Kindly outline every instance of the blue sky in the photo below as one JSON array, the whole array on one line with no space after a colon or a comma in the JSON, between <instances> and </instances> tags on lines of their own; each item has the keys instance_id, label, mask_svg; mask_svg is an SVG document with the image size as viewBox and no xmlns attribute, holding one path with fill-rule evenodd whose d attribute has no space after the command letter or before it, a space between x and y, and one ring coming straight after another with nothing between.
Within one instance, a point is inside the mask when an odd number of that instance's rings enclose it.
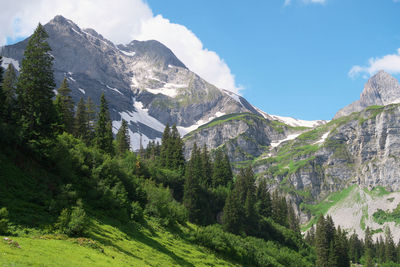
<instances>
[{"instance_id":1,"label":"blue sky","mask_svg":"<svg viewBox=\"0 0 400 267\"><path fill-rule=\"evenodd\" d=\"M383 68L399 79L400 69L400 29L399 24L400 0L255 0L251 1L227 0L206 0L198 1L176 0L69 0L20 0L5 3L0 12L0 44L13 43L30 35L39 21L44 24L59 13L72 20L82 27L91 27L115 43L127 43L134 39L144 40L157 39L166 45L192 70L218 87L235 91L241 88L240 93L254 105L268 113L310 120L321 119L331 119L339 109L358 99L366 80L378 70Z\"/></svg>"},{"instance_id":2,"label":"blue sky","mask_svg":"<svg viewBox=\"0 0 400 267\"><path fill-rule=\"evenodd\" d=\"M240 93L252 103L268 113L294 117L311 120L318 119L331 119L338 110L358 98L366 81L364 73L352 79L348 73L354 65L368 65L368 59L372 57L382 57L389 54L395 54L400 45L400 29L399 25L400 5L392 0L327 0L321 4L292 0L290 5L284 5L284 0L254 1L223 1L147 0L154 14L161 14L172 22L184 25L196 34L207 49L215 51L227 63L236 79L236 83L245 88Z\"/></svg>"}]
</instances>

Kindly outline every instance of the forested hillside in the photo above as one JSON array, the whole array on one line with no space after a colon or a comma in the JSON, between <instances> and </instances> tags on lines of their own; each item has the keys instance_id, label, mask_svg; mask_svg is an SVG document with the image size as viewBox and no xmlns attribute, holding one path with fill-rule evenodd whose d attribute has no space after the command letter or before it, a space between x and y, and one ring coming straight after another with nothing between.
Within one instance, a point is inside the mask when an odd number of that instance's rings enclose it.
<instances>
[{"instance_id":1,"label":"forested hillside","mask_svg":"<svg viewBox=\"0 0 400 267\"><path fill-rule=\"evenodd\" d=\"M0 84L0 236L0 264L7 266L23 265L70 266L182 265L187 266L210 265L277 266L350 266L350 261L372 266L374 262L396 262L399 254L388 230L386 240L373 244L368 228L364 241L335 227L330 217L320 217L316 229L312 228L304 240L292 204L277 191L270 194L265 180L256 181L252 168L241 169L236 176L232 171L228 156L221 150L208 151L205 146L200 148L194 143L189 162L184 160L182 140L175 125L165 127L161 144L151 142L145 149L142 145L139 151L131 152L127 123L123 121L114 139L107 100L103 94L100 100L101 105L97 108L91 99L81 99L77 104L72 101L67 80L55 91L55 83L53 75L51 49L46 41L47 35L40 23L27 45L19 74L9 65Z\"/></svg>"}]
</instances>

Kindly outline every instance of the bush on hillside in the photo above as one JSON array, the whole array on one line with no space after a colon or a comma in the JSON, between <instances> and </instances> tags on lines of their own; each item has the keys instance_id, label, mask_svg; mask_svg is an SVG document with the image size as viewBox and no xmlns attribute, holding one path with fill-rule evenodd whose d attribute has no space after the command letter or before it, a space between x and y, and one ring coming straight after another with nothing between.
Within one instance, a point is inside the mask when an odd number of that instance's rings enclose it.
<instances>
[{"instance_id":1,"label":"bush on hillside","mask_svg":"<svg viewBox=\"0 0 400 267\"><path fill-rule=\"evenodd\" d=\"M3 235L7 234L8 233L8 229L9 223L8 216L9 214L7 208L4 207L0 209L0 234Z\"/></svg>"}]
</instances>

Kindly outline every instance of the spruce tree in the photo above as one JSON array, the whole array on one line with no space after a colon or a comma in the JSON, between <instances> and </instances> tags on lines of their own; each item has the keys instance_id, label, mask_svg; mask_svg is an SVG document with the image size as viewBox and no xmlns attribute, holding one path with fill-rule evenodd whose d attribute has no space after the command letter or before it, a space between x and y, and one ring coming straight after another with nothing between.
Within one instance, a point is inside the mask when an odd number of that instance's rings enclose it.
<instances>
[{"instance_id":1,"label":"spruce tree","mask_svg":"<svg viewBox=\"0 0 400 267\"><path fill-rule=\"evenodd\" d=\"M170 162L168 165L168 167L176 170L183 169L185 162L185 160L183 152L183 142L177 129L176 125L175 124L172 126L170 139L169 141L170 143L168 148L169 154L171 157Z\"/></svg>"},{"instance_id":2,"label":"spruce tree","mask_svg":"<svg viewBox=\"0 0 400 267\"><path fill-rule=\"evenodd\" d=\"M327 229L326 222L324 216L320 215L318 219L316 230L315 242L317 258L316 262L316 266L324 267L328 267L329 265L329 259L330 241L327 236Z\"/></svg>"},{"instance_id":3,"label":"spruce tree","mask_svg":"<svg viewBox=\"0 0 400 267\"><path fill-rule=\"evenodd\" d=\"M5 71L3 83L4 103L4 117L7 123L12 123L15 116L14 111L15 113L16 99L16 91L17 77L15 69L13 65L14 64L9 64L6 71Z\"/></svg>"},{"instance_id":4,"label":"spruce tree","mask_svg":"<svg viewBox=\"0 0 400 267\"><path fill-rule=\"evenodd\" d=\"M55 110L52 99L55 96L53 91L55 86L52 67L53 58L50 54L51 49L46 40L49 37L40 23L34 33L30 38L26 47L19 78L17 84L19 123L21 130L22 139L32 144L40 144L43 139L53 137L53 131L56 121Z\"/></svg>"},{"instance_id":5,"label":"spruce tree","mask_svg":"<svg viewBox=\"0 0 400 267\"><path fill-rule=\"evenodd\" d=\"M74 131L74 103L70 94L71 92L66 79L65 77L64 79L59 89L58 88L58 93L55 102L55 104L61 125L62 130L67 132L69 133L73 133Z\"/></svg>"},{"instance_id":6,"label":"spruce tree","mask_svg":"<svg viewBox=\"0 0 400 267\"><path fill-rule=\"evenodd\" d=\"M3 89L3 73L4 71L2 65L2 58L0 55L0 123L3 120L5 116L4 116L6 112L4 107L5 101L5 95Z\"/></svg>"},{"instance_id":7,"label":"spruce tree","mask_svg":"<svg viewBox=\"0 0 400 267\"><path fill-rule=\"evenodd\" d=\"M86 110L87 128L88 130L86 138L87 139L87 143L92 143L94 139L95 134L95 130L96 112L96 107L94 103L90 97L88 97L86 103Z\"/></svg>"},{"instance_id":8,"label":"spruce tree","mask_svg":"<svg viewBox=\"0 0 400 267\"><path fill-rule=\"evenodd\" d=\"M397 257L396 252L395 246L391 232L389 227L386 227L385 232L385 262L395 262Z\"/></svg>"},{"instance_id":9,"label":"spruce tree","mask_svg":"<svg viewBox=\"0 0 400 267\"><path fill-rule=\"evenodd\" d=\"M205 209L201 205L201 199L200 201L201 193L200 181L201 177L201 165L200 154L196 143L195 143L192 150L191 158L187 165L185 177L184 190L183 203L187 209L189 217L189 221L196 223L202 222L202 209Z\"/></svg>"},{"instance_id":10,"label":"spruce tree","mask_svg":"<svg viewBox=\"0 0 400 267\"><path fill-rule=\"evenodd\" d=\"M254 234L257 229L257 216L255 210L255 193L254 174L251 167L245 169L241 169L237 178L233 189L231 193L228 197L226 201L224 209L223 222L225 229L234 233L238 234L242 232L248 234ZM231 218L231 214L238 214L238 216Z\"/></svg>"},{"instance_id":11,"label":"spruce tree","mask_svg":"<svg viewBox=\"0 0 400 267\"><path fill-rule=\"evenodd\" d=\"M86 107L84 99L81 96L80 100L77 105L77 109L74 121L74 136L83 140L88 144L87 141L88 131L87 118Z\"/></svg>"},{"instance_id":12,"label":"spruce tree","mask_svg":"<svg viewBox=\"0 0 400 267\"><path fill-rule=\"evenodd\" d=\"M268 192L266 179L261 179L257 187L256 194L256 208L259 215L266 217L270 217L271 215L271 200L270 193Z\"/></svg>"},{"instance_id":13,"label":"spruce tree","mask_svg":"<svg viewBox=\"0 0 400 267\"><path fill-rule=\"evenodd\" d=\"M202 184L207 188L212 186L212 166L211 161L207 148L208 147L204 144L203 148L201 152L201 158L203 174L202 180Z\"/></svg>"},{"instance_id":14,"label":"spruce tree","mask_svg":"<svg viewBox=\"0 0 400 267\"><path fill-rule=\"evenodd\" d=\"M220 149L219 148L216 152L214 160L212 175L212 181L213 187L217 187L221 185L225 186L230 182L231 182L233 176L228 156Z\"/></svg>"},{"instance_id":15,"label":"spruce tree","mask_svg":"<svg viewBox=\"0 0 400 267\"><path fill-rule=\"evenodd\" d=\"M100 101L100 108L97 121L95 135L95 143L97 147L107 153L112 155L114 151L113 150L113 139L112 126L108 108L108 105L104 95L104 93L102 93Z\"/></svg>"},{"instance_id":16,"label":"spruce tree","mask_svg":"<svg viewBox=\"0 0 400 267\"><path fill-rule=\"evenodd\" d=\"M116 136L116 146L117 144L116 150L116 154L119 156L123 156L130 148L130 139L128 125L126 121L122 119L122 123L120 128Z\"/></svg>"},{"instance_id":17,"label":"spruce tree","mask_svg":"<svg viewBox=\"0 0 400 267\"><path fill-rule=\"evenodd\" d=\"M163 167L167 167L169 164L170 166L170 157L169 153L170 137L170 128L168 123L167 123L164 129L164 131L162 137L161 143L160 160L160 165Z\"/></svg>"}]
</instances>

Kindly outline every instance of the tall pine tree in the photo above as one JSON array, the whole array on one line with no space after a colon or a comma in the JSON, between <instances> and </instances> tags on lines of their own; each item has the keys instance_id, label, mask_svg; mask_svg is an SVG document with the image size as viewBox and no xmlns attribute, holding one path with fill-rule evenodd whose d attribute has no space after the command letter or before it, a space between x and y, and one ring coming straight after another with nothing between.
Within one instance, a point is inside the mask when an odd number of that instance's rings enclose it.
<instances>
[{"instance_id":1,"label":"tall pine tree","mask_svg":"<svg viewBox=\"0 0 400 267\"><path fill-rule=\"evenodd\" d=\"M122 123L120 128L116 136L116 154L119 156L123 156L130 148L130 139L128 125L126 121L122 119Z\"/></svg>"},{"instance_id":2,"label":"tall pine tree","mask_svg":"<svg viewBox=\"0 0 400 267\"><path fill-rule=\"evenodd\" d=\"M53 91L55 86L52 67L53 58L50 53L51 49L46 40L48 36L43 27L40 23L34 33L30 38L26 47L17 86L19 117L19 122L21 129L22 138L29 143L34 144L40 144L43 139L53 137L53 131L56 120L55 111L52 99L55 96Z\"/></svg>"},{"instance_id":3,"label":"tall pine tree","mask_svg":"<svg viewBox=\"0 0 400 267\"><path fill-rule=\"evenodd\" d=\"M13 65L14 64L9 64L6 71L5 71L3 84L4 102L4 117L6 121L6 122L11 123L14 121L15 113L14 115L16 103L16 91L17 77L15 69Z\"/></svg>"},{"instance_id":4,"label":"tall pine tree","mask_svg":"<svg viewBox=\"0 0 400 267\"><path fill-rule=\"evenodd\" d=\"M212 175L212 183L213 187L217 187L221 185L225 186L230 182L232 181L233 176L230 164L229 157L220 149L219 148L216 152L214 160Z\"/></svg>"},{"instance_id":5,"label":"tall pine tree","mask_svg":"<svg viewBox=\"0 0 400 267\"><path fill-rule=\"evenodd\" d=\"M5 95L3 89L3 73L4 71L2 65L2 58L0 55L0 122L4 119L5 109L4 110L5 99Z\"/></svg>"},{"instance_id":6,"label":"tall pine tree","mask_svg":"<svg viewBox=\"0 0 400 267\"><path fill-rule=\"evenodd\" d=\"M100 101L100 108L97 121L95 133L95 140L96 146L105 152L112 155L114 151L113 148L113 139L112 126L109 111L107 102L105 98L104 93L102 93Z\"/></svg>"},{"instance_id":7,"label":"tall pine tree","mask_svg":"<svg viewBox=\"0 0 400 267\"><path fill-rule=\"evenodd\" d=\"M64 78L64 79L59 89L58 88L58 93L55 102L55 104L59 118L62 130L67 132L69 133L73 133L74 131L74 103L70 94L71 90L68 85L66 78Z\"/></svg>"},{"instance_id":8,"label":"tall pine tree","mask_svg":"<svg viewBox=\"0 0 400 267\"><path fill-rule=\"evenodd\" d=\"M74 136L83 140L88 144L87 139L88 133L87 116L85 102L83 98L81 96L80 100L77 105L77 110L75 115L74 124Z\"/></svg>"}]
</instances>

